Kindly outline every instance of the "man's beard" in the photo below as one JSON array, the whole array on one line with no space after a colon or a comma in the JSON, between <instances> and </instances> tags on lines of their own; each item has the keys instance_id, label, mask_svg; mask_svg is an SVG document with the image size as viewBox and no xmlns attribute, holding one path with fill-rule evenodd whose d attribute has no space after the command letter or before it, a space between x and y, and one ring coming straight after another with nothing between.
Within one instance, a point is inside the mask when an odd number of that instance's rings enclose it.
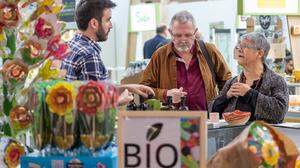
<instances>
[{"instance_id":1,"label":"man's beard","mask_svg":"<svg viewBox=\"0 0 300 168\"><path fill-rule=\"evenodd\" d=\"M107 40L109 31L106 33L105 34L104 30L102 26L100 27L99 28L97 32L96 31L97 42L102 42Z\"/></svg>"},{"instance_id":2,"label":"man's beard","mask_svg":"<svg viewBox=\"0 0 300 168\"><path fill-rule=\"evenodd\" d=\"M188 42L181 42L177 45L175 45L175 48L180 52L186 52L190 51L191 47L189 46Z\"/></svg>"}]
</instances>

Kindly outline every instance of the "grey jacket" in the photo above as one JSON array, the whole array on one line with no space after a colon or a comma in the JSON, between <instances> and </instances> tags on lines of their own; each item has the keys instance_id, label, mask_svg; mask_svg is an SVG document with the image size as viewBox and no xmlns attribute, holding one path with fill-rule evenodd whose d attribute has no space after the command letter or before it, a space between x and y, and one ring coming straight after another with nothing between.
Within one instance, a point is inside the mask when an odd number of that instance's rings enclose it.
<instances>
[{"instance_id":1,"label":"grey jacket","mask_svg":"<svg viewBox=\"0 0 300 168\"><path fill-rule=\"evenodd\" d=\"M262 77L262 82L260 87L257 92L259 92L257 97L255 111L254 115L255 119L267 121L269 123L281 123L283 120L288 109L289 94L287 85L284 79L280 76L271 70L265 65L265 70ZM221 92L220 96L225 96L228 91L233 83L237 82L237 76L227 81ZM230 98L228 105L224 110L224 112L229 112L234 111L237 103L237 98Z\"/></svg>"}]
</instances>

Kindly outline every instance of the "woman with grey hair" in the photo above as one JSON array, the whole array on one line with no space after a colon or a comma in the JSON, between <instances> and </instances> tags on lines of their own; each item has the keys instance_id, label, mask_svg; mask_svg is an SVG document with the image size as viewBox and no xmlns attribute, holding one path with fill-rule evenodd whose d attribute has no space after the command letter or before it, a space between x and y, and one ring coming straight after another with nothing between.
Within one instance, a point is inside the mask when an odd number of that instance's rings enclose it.
<instances>
[{"instance_id":1,"label":"woman with grey hair","mask_svg":"<svg viewBox=\"0 0 300 168\"><path fill-rule=\"evenodd\" d=\"M242 36L240 41L235 48L235 59L237 59L239 65L241 65L243 69L242 73L235 77L227 81L221 93L214 101L212 107L212 112L218 112L221 114L224 112L230 112L237 110L251 112L250 120L263 120L269 123L281 123L288 109L288 101L289 97L287 85L283 78L268 68L264 61L270 49L270 46L266 38L262 34L253 32Z\"/></svg>"}]
</instances>

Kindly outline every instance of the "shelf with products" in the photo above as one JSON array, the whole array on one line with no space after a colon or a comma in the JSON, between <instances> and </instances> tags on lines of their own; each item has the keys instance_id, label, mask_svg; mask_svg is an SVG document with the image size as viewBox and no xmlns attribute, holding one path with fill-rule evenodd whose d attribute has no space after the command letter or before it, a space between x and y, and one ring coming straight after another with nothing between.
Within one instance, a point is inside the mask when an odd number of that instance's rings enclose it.
<instances>
[{"instance_id":1,"label":"shelf with products","mask_svg":"<svg viewBox=\"0 0 300 168\"><path fill-rule=\"evenodd\" d=\"M289 111L299 111L300 113L300 95L289 95Z\"/></svg>"},{"instance_id":2,"label":"shelf with products","mask_svg":"<svg viewBox=\"0 0 300 168\"><path fill-rule=\"evenodd\" d=\"M300 87L300 83L295 83L287 82L288 87Z\"/></svg>"}]
</instances>

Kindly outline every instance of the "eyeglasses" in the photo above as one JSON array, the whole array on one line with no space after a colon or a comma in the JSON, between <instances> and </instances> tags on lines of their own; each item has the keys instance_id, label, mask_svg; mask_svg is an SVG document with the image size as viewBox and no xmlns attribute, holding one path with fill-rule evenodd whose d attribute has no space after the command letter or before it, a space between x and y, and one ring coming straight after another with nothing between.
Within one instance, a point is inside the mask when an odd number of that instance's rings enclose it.
<instances>
[{"instance_id":1,"label":"eyeglasses","mask_svg":"<svg viewBox=\"0 0 300 168\"><path fill-rule=\"evenodd\" d=\"M195 30L194 33L180 34L175 34L172 32L169 33L173 36L174 39L178 39L184 37L190 39L192 39L195 35L197 30Z\"/></svg>"},{"instance_id":2,"label":"eyeglasses","mask_svg":"<svg viewBox=\"0 0 300 168\"><path fill-rule=\"evenodd\" d=\"M235 49L240 50L238 49L244 50L246 48L256 50L260 50L260 48L259 48L254 45L245 45L237 44L235 47Z\"/></svg>"}]
</instances>

